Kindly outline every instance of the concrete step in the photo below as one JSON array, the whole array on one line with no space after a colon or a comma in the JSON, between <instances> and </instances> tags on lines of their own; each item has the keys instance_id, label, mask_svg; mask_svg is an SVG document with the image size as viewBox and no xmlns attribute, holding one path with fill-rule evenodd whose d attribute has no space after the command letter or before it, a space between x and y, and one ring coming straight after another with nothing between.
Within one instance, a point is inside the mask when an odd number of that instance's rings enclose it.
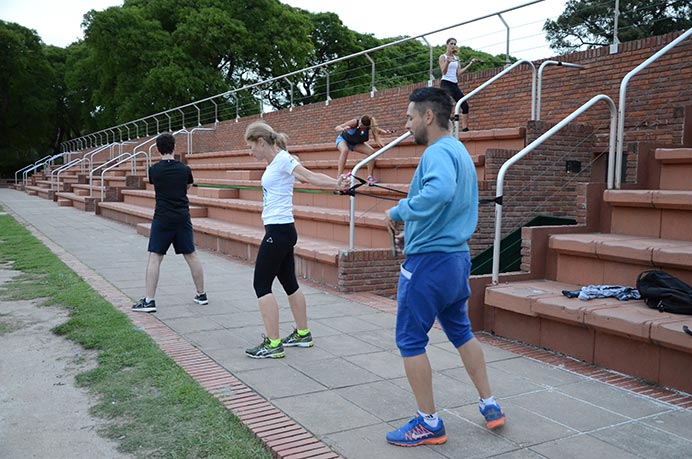
<instances>
[{"instance_id":1,"label":"concrete step","mask_svg":"<svg viewBox=\"0 0 692 459\"><path fill-rule=\"evenodd\" d=\"M605 190L603 200L612 206L611 215L611 232L623 234L670 239L692 241L692 233L689 229L692 225L692 191L666 190Z\"/></svg>"},{"instance_id":2,"label":"concrete step","mask_svg":"<svg viewBox=\"0 0 692 459\"><path fill-rule=\"evenodd\" d=\"M349 242L349 211L345 209L318 207L307 205L294 205L294 214L296 227L301 235L333 240L341 244ZM190 205L207 207L207 214L209 218L256 227L264 227L261 219L262 207L262 202L258 200L230 199L218 199L189 195ZM355 244L365 247L376 248L384 248L390 246L389 234L384 221L384 213L379 211L374 211L366 213L357 213L356 218ZM155 208L155 192L150 190L123 190L124 202L133 205L151 208ZM347 199L343 195L334 198Z\"/></svg>"},{"instance_id":3,"label":"concrete step","mask_svg":"<svg viewBox=\"0 0 692 459\"><path fill-rule=\"evenodd\" d=\"M692 148L675 148L673 149L657 149L655 153L655 159L661 162L660 179L660 188L664 190L692 190L692 180L689 179L692 177Z\"/></svg>"},{"instance_id":4,"label":"concrete step","mask_svg":"<svg viewBox=\"0 0 692 459\"><path fill-rule=\"evenodd\" d=\"M665 270L689 283L692 283L692 242L686 241L607 233L589 233L585 234L562 234L550 236L549 247L557 256L556 280L584 285L593 284L601 285L605 284L634 285L638 274L642 271L655 268Z\"/></svg>"},{"instance_id":5,"label":"concrete step","mask_svg":"<svg viewBox=\"0 0 692 459\"><path fill-rule=\"evenodd\" d=\"M564 297L561 290L579 290L582 285L541 279L489 286L485 294L485 303L490 309L486 314L492 317L492 332L505 337L519 340L568 355L583 361L599 365L637 377L685 391L692 391L692 380L687 372L681 376L681 364L685 366L692 364L692 341L682 328L683 324L692 327L692 317L660 312L650 308L641 300L619 301L613 298L604 298L585 301Z\"/></svg>"}]
</instances>

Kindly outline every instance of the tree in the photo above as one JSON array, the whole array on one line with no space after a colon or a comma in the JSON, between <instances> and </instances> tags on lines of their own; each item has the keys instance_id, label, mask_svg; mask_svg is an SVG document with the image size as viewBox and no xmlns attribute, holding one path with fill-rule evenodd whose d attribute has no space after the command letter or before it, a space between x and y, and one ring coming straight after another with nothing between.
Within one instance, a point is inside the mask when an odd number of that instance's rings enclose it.
<instances>
[{"instance_id":1,"label":"tree","mask_svg":"<svg viewBox=\"0 0 692 459\"><path fill-rule=\"evenodd\" d=\"M565 10L555 21L547 20L543 28L552 49L562 54L575 51L584 48L588 49L607 45L612 42L613 36L615 0L568 0ZM620 0L619 5L620 14L618 20L618 37L620 41L629 41L692 28L692 7L689 0Z\"/></svg>"},{"instance_id":2,"label":"tree","mask_svg":"<svg viewBox=\"0 0 692 459\"><path fill-rule=\"evenodd\" d=\"M0 174L9 175L32 160L50 153L55 142L55 130L57 89L56 75L45 52L45 46L35 32L17 24L0 21L0 109Z\"/></svg>"}]
</instances>

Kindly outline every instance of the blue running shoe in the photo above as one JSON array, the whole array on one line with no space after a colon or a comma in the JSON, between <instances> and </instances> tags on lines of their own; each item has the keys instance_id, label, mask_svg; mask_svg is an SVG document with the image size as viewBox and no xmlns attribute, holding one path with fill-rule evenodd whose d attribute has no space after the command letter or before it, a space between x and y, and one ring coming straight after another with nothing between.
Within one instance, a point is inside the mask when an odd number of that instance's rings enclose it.
<instances>
[{"instance_id":1,"label":"blue running shoe","mask_svg":"<svg viewBox=\"0 0 692 459\"><path fill-rule=\"evenodd\" d=\"M486 423L487 428L492 430L493 429L500 427L504 425L506 420L505 413L498 404L491 404L479 409L480 413L484 416Z\"/></svg>"},{"instance_id":2,"label":"blue running shoe","mask_svg":"<svg viewBox=\"0 0 692 459\"><path fill-rule=\"evenodd\" d=\"M408 422L408 423L397 430L388 433L386 436L387 441L391 444L399 446L410 447L422 445L433 445L442 444L447 441L447 437L442 419L439 419L439 424L437 429L433 429L426 424L422 416L418 414Z\"/></svg>"}]
</instances>

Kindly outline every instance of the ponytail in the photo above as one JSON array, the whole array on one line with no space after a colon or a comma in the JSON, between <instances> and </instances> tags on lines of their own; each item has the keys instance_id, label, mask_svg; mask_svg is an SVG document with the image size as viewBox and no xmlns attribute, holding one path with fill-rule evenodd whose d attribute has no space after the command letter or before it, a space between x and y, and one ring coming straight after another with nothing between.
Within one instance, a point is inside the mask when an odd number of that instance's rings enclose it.
<instances>
[{"instance_id":1,"label":"ponytail","mask_svg":"<svg viewBox=\"0 0 692 459\"><path fill-rule=\"evenodd\" d=\"M284 133L279 133L273 130L273 128L263 121L255 121L246 128L245 136L245 140L256 142L259 138L263 138L269 145L274 145L283 150L287 150L287 146L288 136Z\"/></svg>"}]
</instances>

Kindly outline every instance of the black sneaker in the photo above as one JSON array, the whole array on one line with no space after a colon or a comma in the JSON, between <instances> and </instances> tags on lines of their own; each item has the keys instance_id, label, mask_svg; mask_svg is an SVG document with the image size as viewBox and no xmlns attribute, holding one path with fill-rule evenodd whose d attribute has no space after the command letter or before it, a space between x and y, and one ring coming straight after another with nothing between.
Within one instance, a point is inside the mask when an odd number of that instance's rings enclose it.
<instances>
[{"instance_id":1,"label":"black sneaker","mask_svg":"<svg viewBox=\"0 0 692 459\"><path fill-rule=\"evenodd\" d=\"M194 302L198 304L204 305L208 304L207 294L205 293L200 293L202 294L197 294L194 298Z\"/></svg>"},{"instance_id":2,"label":"black sneaker","mask_svg":"<svg viewBox=\"0 0 692 459\"><path fill-rule=\"evenodd\" d=\"M155 300L148 301L147 303L146 298L141 298L139 302L133 305L131 309L136 312L143 312L152 313L157 311L156 306Z\"/></svg>"},{"instance_id":3,"label":"black sneaker","mask_svg":"<svg viewBox=\"0 0 692 459\"><path fill-rule=\"evenodd\" d=\"M312 347L314 344L312 338L311 332L308 332L306 335L302 336L298 333L297 329L293 329L295 330L289 335L281 340L283 346L288 347Z\"/></svg>"},{"instance_id":4,"label":"black sneaker","mask_svg":"<svg viewBox=\"0 0 692 459\"><path fill-rule=\"evenodd\" d=\"M257 347L246 349L245 353L250 357L255 359L276 358L281 358L285 357L285 354L283 346L280 342L277 347L272 347L270 343L270 339L262 334L263 340Z\"/></svg>"}]
</instances>

